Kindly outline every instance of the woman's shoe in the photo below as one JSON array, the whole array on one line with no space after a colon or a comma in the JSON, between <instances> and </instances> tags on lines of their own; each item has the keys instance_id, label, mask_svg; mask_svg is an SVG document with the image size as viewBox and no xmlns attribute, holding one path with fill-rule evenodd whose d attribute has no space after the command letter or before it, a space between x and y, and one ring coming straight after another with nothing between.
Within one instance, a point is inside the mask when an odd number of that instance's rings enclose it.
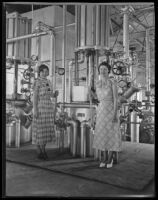
<instances>
[{"instance_id":1,"label":"woman's shoe","mask_svg":"<svg viewBox=\"0 0 158 200\"><path fill-rule=\"evenodd\" d=\"M112 168L113 164L113 160L112 158L111 163L106 163L105 167L108 168Z\"/></svg>"},{"instance_id":2,"label":"woman's shoe","mask_svg":"<svg viewBox=\"0 0 158 200\"><path fill-rule=\"evenodd\" d=\"M45 160L48 160L49 159L48 156L46 152L44 152L43 155Z\"/></svg>"},{"instance_id":3,"label":"woman's shoe","mask_svg":"<svg viewBox=\"0 0 158 200\"><path fill-rule=\"evenodd\" d=\"M101 162L99 166L101 168L105 167L106 164L102 162Z\"/></svg>"},{"instance_id":4,"label":"woman's shoe","mask_svg":"<svg viewBox=\"0 0 158 200\"><path fill-rule=\"evenodd\" d=\"M118 156L116 152L114 156L113 154L113 164L118 164Z\"/></svg>"},{"instance_id":5,"label":"woman's shoe","mask_svg":"<svg viewBox=\"0 0 158 200\"><path fill-rule=\"evenodd\" d=\"M37 158L43 160L45 159L43 153L39 153L41 154L38 154Z\"/></svg>"}]
</instances>

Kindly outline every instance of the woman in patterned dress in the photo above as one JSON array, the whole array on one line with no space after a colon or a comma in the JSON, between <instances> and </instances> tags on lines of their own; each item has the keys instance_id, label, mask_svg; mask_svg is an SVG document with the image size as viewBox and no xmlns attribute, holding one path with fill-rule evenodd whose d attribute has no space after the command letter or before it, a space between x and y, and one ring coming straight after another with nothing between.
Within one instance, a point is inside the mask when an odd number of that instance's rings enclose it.
<instances>
[{"instance_id":1,"label":"woman in patterned dress","mask_svg":"<svg viewBox=\"0 0 158 200\"><path fill-rule=\"evenodd\" d=\"M109 78L110 68L110 64L109 66L107 62L103 62L99 65L98 70L99 75L100 73L100 79L96 84L96 91L97 97L100 103L99 104L97 108L96 124L95 128L93 146L96 150L100 150L104 152L104 160L100 163L100 167L104 167L108 168L112 167L113 163L113 157L117 155L120 150L121 144L121 137L120 133L118 117L117 96L117 86L116 81ZM107 162L106 161L106 155L108 155Z\"/></svg>"},{"instance_id":2,"label":"woman in patterned dress","mask_svg":"<svg viewBox=\"0 0 158 200\"><path fill-rule=\"evenodd\" d=\"M47 143L55 140L54 122L55 106L51 100L52 97L54 97L58 96L58 92L57 90L54 94L51 82L46 78L49 74L49 67L43 64L39 66L39 70L38 72L39 77L35 80L33 88L34 89L33 98L33 122L32 143L37 145L37 151L39 160L40 159L48 159L45 148Z\"/></svg>"}]
</instances>

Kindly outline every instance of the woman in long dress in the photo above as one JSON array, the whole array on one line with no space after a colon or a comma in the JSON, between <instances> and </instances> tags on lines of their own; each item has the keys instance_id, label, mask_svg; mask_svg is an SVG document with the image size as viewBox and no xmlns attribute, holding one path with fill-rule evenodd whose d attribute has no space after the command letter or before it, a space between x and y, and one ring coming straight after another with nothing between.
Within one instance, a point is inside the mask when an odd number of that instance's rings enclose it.
<instances>
[{"instance_id":1,"label":"woman in long dress","mask_svg":"<svg viewBox=\"0 0 158 200\"><path fill-rule=\"evenodd\" d=\"M38 73L39 77L35 80L33 88L34 92L33 93L33 120L32 143L37 145L37 151L39 160L40 159L48 159L48 157L45 149L48 142L55 141L54 119L55 110L55 106L53 102L51 100L52 97L56 97L58 95L58 91L57 90L54 94L53 91L52 85L50 81L51 80L46 79L49 74L49 67L43 64L39 66L39 70Z\"/></svg>"},{"instance_id":2,"label":"woman in long dress","mask_svg":"<svg viewBox=\"0 0 158 200\"><path fill-rule=\"evenodd\" d=\"M118 114L117 97L118 99L117 90L117 85L116 81L109 78L110 68L110 64L109 66L107 62L103 62L99 65L98 70L99 75L100 73L100 79L96 84L96 91L97 97L100 103L99 104L97 108L96 123L94 135L93 148L94 148L98 151L99 150L104 153L104 160L100 162L100 167L104 167L109 168L113 166L113 160L114 156L118 155L119 150L120 152L121 144L121 136L119 127ZM105 156L108 155L108 158ZM107 158L107 163L106 161Z\"/></svg>"}]
</instances>

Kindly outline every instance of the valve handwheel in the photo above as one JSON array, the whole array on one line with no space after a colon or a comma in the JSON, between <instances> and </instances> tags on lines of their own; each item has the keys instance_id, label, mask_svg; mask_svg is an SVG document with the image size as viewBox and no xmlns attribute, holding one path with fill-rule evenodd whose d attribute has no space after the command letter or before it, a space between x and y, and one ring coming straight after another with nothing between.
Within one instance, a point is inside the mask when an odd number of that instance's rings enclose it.
<instances>
[{"instance_id":1,"label":"valve handwheel","mask_svg":"<svg viewBox=\"0 0 158 200\"><path fill-rule=\"evenodd\" d=\"M27 80L29 80L30 76L30 72L31 73L29 69L26 69L23 74L23 77Z\"/></svg>"},{"instance_id":2,"label":"valve handwheel","mask_svg":"<svg viewBox=\"0 0 158 200\"><path fill-rule=\"evenodd\" d=\"M122 75L125 70L125 66L123 62L119 61L116 62L115 61L112 67L112 70L115 75Z\"/></svg>"}]
</instances>

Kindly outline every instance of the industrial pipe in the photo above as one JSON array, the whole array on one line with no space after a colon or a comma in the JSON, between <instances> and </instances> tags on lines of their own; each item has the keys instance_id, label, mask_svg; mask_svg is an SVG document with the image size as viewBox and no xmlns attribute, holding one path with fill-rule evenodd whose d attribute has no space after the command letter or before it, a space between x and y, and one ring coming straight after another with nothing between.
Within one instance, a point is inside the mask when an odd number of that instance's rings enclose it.
<instances>
[{"instance_id":1,"label":"industrial pipe","mask_svg":"<svg viewBox=\"0 0 158 200\"><path fill-rule=\"evenodd\" d=\"M70 61L69 64L69 94L68 103L71 103L72 101L72 68L75 63L73 62L75 61Z\"/></svg>"},{"instance_id":2,"label":"industrial pipe","mask_svg":"<svg viewBox=\"0 0 158 200\"><path fill-rule=\"evenodd\" d=\"M129 99L135 92L139 92L140 89L136 87L132 86L126 91L125 92L123 95L126 99Z\"/></svg>"},{"instance_id":3,"label":"industrial pipe","mask_svg":"<svg viewBox=\"0 0 158 200\"><path fill-rule=\"evenodd\" d=\"M79 47L78 46L78 22L77 24L78 20L78 7L79 6L75 5L75 48Z\"/></svg>"},{"instance_id":4,"label":"industrial pipe","mask_svg":"<svg viewBox=\"0 0 158 200\"><path fill-rule=\"evenodd\" d=\"M77 148L77 134L78 122L74 120L67 120L67 123L71 125L73 128L73 141L70 142L73 142L72 149L72 155L75 156L76 156Z\"/></svg>"},{"instance_id":5,"label":"industrial pipe","mask_svg":"<svg viewBox=\"0 0 158 200\"><path fill-rule=\"evenodd\" d=\"M96 46L99 46L100 44L100 5L97 5L96 8Z\"/></svg>"},{"instance_id":6,"label":"industrial pipe","mask_svg":"<svg viewBox=\"0 0 158 200\"><path fill-rule=\"evenodd\" d=\"M106 4L105 9L105 16L104 14L105 18L105 26L104 30L105 28L105 33L103 37L105 37L104 42L104 46L109 48L109 44L110 30L110 6L107 6Z\"/></svg>"},{"instance_id":7,"label":"industrial pipe","mask_svg":"<svg viewBox=\"0 0 158 200\"><path fill-rule=\"evenodd\" d=\"M81 157L84 158L86 157L86 132L87 122L86 121L82 121L80 126L81 130Z\"/></svg>"},{"instance_id":8,"label":"industrial pipe","mask_svg":"<svg viewBox=\"0 0 158 200\"><path fill-rule=\"evenodd\" d=\"M66 50L66 12L67 6L65 5L63 5L63 39L62 54L62 65L65 70L65 64ZM63 83L62 81L63 85L62 83L63 87L63 104L65 101L65 81L66 83L65 77L66 77L64 72L63 81L62 79ZM64 106L63 107L64 109Z\"/></svg>"},{"instance_id":9,"label":"industrial pipe","mask_svg":"<svg viewBox=\"0 0 158 200\"><path fill-rule=\"evenodd\" d=\"M53 32L51 30L50 39L50 70L49 68L50 72L51 83L53 83L53 91L55 91L55 83L54 85L55 81L55 74L56 76L55 69L55 61L54 63L55 59L55 51L54 53L55 47L55 37Z\"/></svg>"},{"instance_id":10,"label":"industrial pipe","mask_svg":"<svg viewBox=\"0 0 158 200\"><path fill-rule=\"evenodd\" d=\"M147 91L150 91L150 77L151 79L150 74L150 45L149 36L150 30L148 29L146 29L146 87Z\"/></svg>"},{"instance_id":11,"label":"industrial pipe","mask_svg":"<svg viewBox=\"0 0 158 200\"><path fill-rule=\"evenodd\" d=\"M69 67L69 95L68 102L71 103L72 101L72 80L73 76L72 71L73 66L75 63L75 61L73 60L71 60L68 65ZM84 54L82 51L81 56L79 60L77 60L77 64L82 64L84 61L85 59Z\"/></svg>"},{"instance_id":12,"label":"industrial pipe","mask_svg":"<svg viewBox=\"0 0 158 200\"><path fill-rule=\"evenodd\" d=\"M13 38L8 39L7 38L6 43L10 43L25 39L37 37L46 35L49 33L45 32L40 32L42 33L35 33L26 35Z\"/></svg>"},{"instance_id":13,"label":"industrial pipe","mask_svg":"<svg viewBox=\"0 0 158 200\"><path fill-rule=\"evenodd\" d=\"M128 10L128 6L126 6L124 10L123 19L123 40L124 54L125 52L124 57L125 59L129 57L129 21ZM128 75L128 69L127 67L126 72Z\"/></svg>"},{"instance_id":14,"label":"industrial pipe","mask_svg":"<svg viewBox=\"0 0 158 200\"><path fill-rule=\"evenodd\" d=\"M89 103L85 104L87 103L81 104L83 103L64 103L64 106L66 108L90 108ZM93 104L92 103L91 108L96 108L96 106L97 105ZM63 103L59 103L57 104L62 105Z\"/></svg>"}]
</instances>

